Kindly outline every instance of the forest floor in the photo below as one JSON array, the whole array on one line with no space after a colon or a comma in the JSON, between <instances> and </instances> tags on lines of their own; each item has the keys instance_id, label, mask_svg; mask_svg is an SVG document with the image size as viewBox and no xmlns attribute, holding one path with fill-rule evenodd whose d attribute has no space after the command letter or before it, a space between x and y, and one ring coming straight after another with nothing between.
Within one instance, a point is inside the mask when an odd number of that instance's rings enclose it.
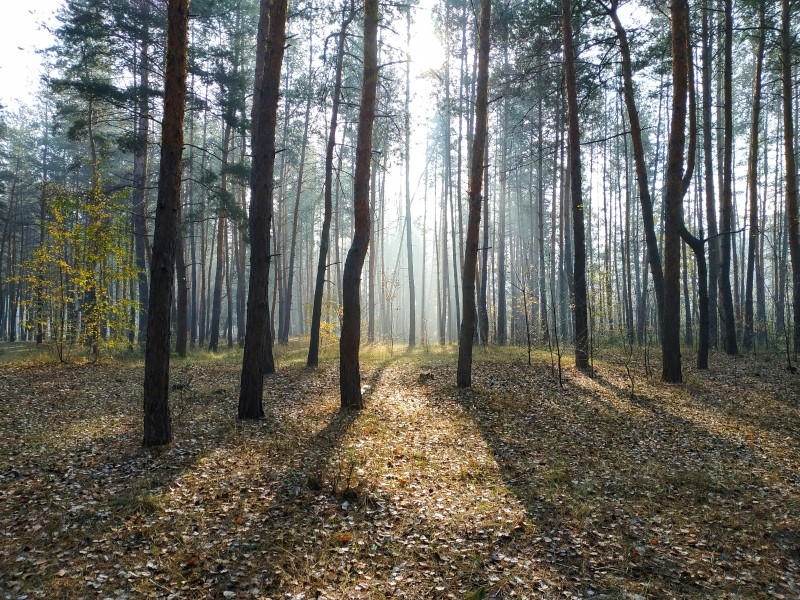
<instances>
[{"instance_id":1,"label":"forest floor","mask_svg":"<svg viewBox=\"0 0 800 600\"><path fill-rule=\"evenodd\" d=\"M304 368L305 347L299 342L278 350L278 372L266 381L264 421L236 421L240 353L198 354L172 365L174 443L161 450L141 449L142 360L107 359L98 364L58 364L1 348L0 388L0 598L559 598L800 598L800 374L788 373L779 357L712 357L712 369L701 373L686 365L685 385L667 386L644 374L641 354L632 357L629 376L624 355L608 351L596 361L596 377L566 368L562 388L546 354L536 353L531 367L521 349L477 349L472 391L454 387L456 347L405 352L376 346L361 352L367 407L358 414L338 412L338 366L331 346L320 370Z\"/></svg>"}]
</instances>

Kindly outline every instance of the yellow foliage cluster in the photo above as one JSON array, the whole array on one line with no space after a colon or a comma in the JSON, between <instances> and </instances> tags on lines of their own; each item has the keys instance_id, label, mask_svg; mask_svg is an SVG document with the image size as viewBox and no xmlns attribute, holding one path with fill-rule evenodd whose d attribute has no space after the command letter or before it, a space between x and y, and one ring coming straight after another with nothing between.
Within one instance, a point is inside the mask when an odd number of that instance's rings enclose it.
<instances>
[{"instance_id":1,"label":"yellow foliage cluster","mask_svg":"<svg viewBox=\"0 0 800 600\"><path fill-rule=\"evenodd\" d=\"M67 348L88 347L96 356L101 347L112 347L127 342L135 324L132 318L138 307L132 295L132 283L139 274L134 264L130 236L130 227L126 214L123 194L108 194L99 186L84 192L71 192L58 185L48 188L44 226L45 238L24 267L21 279L32 292L26 300L31 318L27 326L42 332L44 338L55 345L62 361Z\"/></svg>"}]
</instances>

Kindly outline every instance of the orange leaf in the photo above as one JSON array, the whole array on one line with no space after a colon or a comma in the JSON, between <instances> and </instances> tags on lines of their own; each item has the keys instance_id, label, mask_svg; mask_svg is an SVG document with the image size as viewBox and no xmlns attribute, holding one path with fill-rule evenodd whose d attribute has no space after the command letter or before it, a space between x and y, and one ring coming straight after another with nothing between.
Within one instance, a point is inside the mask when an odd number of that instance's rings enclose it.
<instances>
[{"instance_id":1,"label":"orange leaf","mask_svg":"<svg viewBox=\"0 0 800 600\"><path fill-rule=\"evenodd\" d=\"M236 517L235 521L236 523L241 525L244 522L242 518L240 517Z\"/></svg>"},{"instance_id":2,"label":"orange leaf","mask_svg":"<svg viewBox=\"0 0 800 600\"><path fill-rule=\"evenodd\" d=\"M343 543L347 543L351 540L351 536L348 534L342 534L341 539L341 540Z\"/></svg>"}]
</instances>

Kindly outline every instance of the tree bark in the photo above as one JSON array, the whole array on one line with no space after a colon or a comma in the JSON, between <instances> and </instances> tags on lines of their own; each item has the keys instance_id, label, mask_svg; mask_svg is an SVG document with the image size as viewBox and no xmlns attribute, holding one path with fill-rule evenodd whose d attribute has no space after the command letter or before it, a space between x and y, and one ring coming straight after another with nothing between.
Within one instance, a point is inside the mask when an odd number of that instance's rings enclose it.
<instances>
[{"instance_id":1,"label":"tree bark","mask_svg":"<svg viewBox=\"0 0 800 600\"><path fill-rule=\"evenodd\" d=\"M491 12L491 0L481 0L478 39L478 66L475 113L475 124L468 191L469 203L468 222L462 276L462 289L463 311L459 344L459 355L457 371L457 386L462 388L471 386L472 353L477 316L475 297L475 287L480 224L484 165L484 156L488 126L488 88Z\"/></svg>"},{"instance_id":2,"label":"tree bark","mask_svg":"<svg viewBox=\"0 0 800 600\"><path fill-rule=\"evenodd\" d=\"M781 38L780 45L782 90L783 96L785 175L786 206L788 225L788 242L792 271L793 336L795 354L800 352L800 214L798 206L798 190L794 135L794 119L792 103L792 46L790 0L781 0Z\"/></svg>"},{"instance_id":3,"label":"tree bark","mask_svg":"<svg viewBox=\"0 0 800 600\"><path fill-rule=\"evenodd\" d=\"M307 361L307 367L318 367L322 303L330 242L330 231L332 216L333 159L336 143L336 135L340 102L344 53L347 28L354 18L354 11L351 3L350 11L343 18L338 37L338 45L336 57L331 115L328 138L326 148L324 190L324 211L314 292L309 350Z\"/></svg>"},{"instance_id":4,"label":"tree bark","mask_svg":"<svg viewBox=\"0 0 800 600\"><path fill-rule=\"evenodd\" d=\"M680 235L683 240L693 251L697 265L699 285L699 336L696 367L700 369L708 369L708 356L710 345L710 325L708 279L708 265L705 253L705 240L700 237L693 236L686 227L683 217L681 217L680 230ZM689 188L694 171L696 160L697 138L696 99L691 39L687 33L691 31L688 21L688 10L686 16L687 46L686 53L688 64L689 124L689 144L686 170L683 176L681 191L681 204ZM688 280L684 276L684 285L687 289L685 293L688 299ZM687 331L687 346L692 343ZM690 310L687 298L686 311ZM687 325L689 320L687 315Z\"/></svg>"},{"instance_id":5,"label":"tree bark","mask_svg":"<svg viewBox=\"0 0 800 600\"><path fill-rule=\"evenodd\" d=\"M756 54L756 66L753 90L748 170L749 217L744 321L743 345L745 349L752 350L754 343L754 310L753 293L755 274L755 263L759 232L758 197L758 162L761 104L761 84L766 31L764 0L760 0L758 8L760 29Z\"/></svg>"},{"instance_id":6,"label":"tree bark","mask_svg":"<svg viewBox=\"0 0 800 600\"><path fill-rule=\"evenodd\" d=\"M177 306L176 321L176 353L182 358L187 357L188 327L188 287L183 230L179 222L176 231L175 264L177 279L177 288L176 301Z\"/></svg>"},{"instance_id":7,"label":"tree bark","mask_svg":"<svg viewBox=\"0 0 800 600\"><path fill-rule=\"evenodd\" d=\"M149 102L148 98L150 65L149 64L149 28L145 25L142 35L139 63L139 83L138 116L136 127L136 149L133 160L133 183L134 187L133 202L133 220L135 240L135 256L138 273L137 277L139 306L138 317L138 339L140 346L144 349L147 327L147 313L146 308L149 302L148 273L146 257L147 233L146 221L147 209L147 187L146 183L149 133ZM140 0L139 8L144 11L148 11L148 3L144 0Z\"/></svg>"},{"instance_id":8,"label":"tree bark","mask_svg":"<svg viewBox=\"0 0 800 600\"><path fill-rule=\"evenodd\" d=\"M247 317L238 409L238 417L242 419L258 419L264 416L262 403L264 374L275 367L272 358L272 331L270 326L268 288L270 257L270 231L273 209L276 122L285 39L285 33L288 5L288 0L261 0L256 47L258 67L255 74L251 132L252 161L250 218L249 225L251 252L251 264L247 305Z\"/></svg>"},{"instance_id":9,"label":"tree bark","mask_svg":"<svg viewBox=\"0 0 800 600\"><path fill-rule=\"evenodd\" d=\"M151 267L148 328L145 361L143 446L167 445L172 438L168 399L169 385L170 319L174 272L176 236L180 221L181 163L183 147L183 127L186 94L189 0L169 0L167 8L168 16L164 108L162 123L162 142L153 252Z\"/></svg>"},{"instance_id":10,"label":"tree bark","mask_svg":"<svg viewBox=\"0 0 800 600\"><path fill-rule=\"evenodd\" d=\"M378 75L377 48L378 0L365 0L363 44L364 48L362 88L359 115L354 183L354 235L346 260L343 275L343 317L340 344L340 385L341 405L342 409L361 409L364 405L361 389L359 359L361 324L360 284L363 266L370 239L370 224L369 195L373 123L374 125Z\"/></svg>"},{"instance_id":11,"label":"tree bark","mask_svg":"<svg viewBox=\"0 0 800 600\"><path fill-rule=\"evenodd\" d=\"M221 193L219 201L216 237L216 258L214 284L212 299L209 350L217 353L219 342L219 336L222 308L222 291L226 257L226 239L227 221L226 208L224 204L227 193L227 185L228 177L227 168L231 137L231 124L226 120L223 133L221 164Z\"/></svg>"},{"instance_id":12,"label":"tree bark","mask_svg":"<svg viewBox=\"0 0 800 600\"><path fill-rule=\"evenodd\" d=\"M702 95L704 175L707 233L709 238L708 245L708 297L709 342L711 347L717 347L718 337L718 299L719 259L719 242L715 201L712 138L712 80L711 76L712 48L711 34L713 30L709 25L708 9L704 3L702 11Z\"/></svg>"},{"instance_id":13,"label":"tree bark","mask_svg":"<svg viewBox=\"0 0 800 600\"><path fill-rule=\"evenodd\" d=\"M313 82L312 78L313 58L313 45L309 39L309 63L308 67L309 79L309 88L306 103L303 135L301 145L297 184L296 188L289 261L286 278L286 285L284 309L284 322L283 337L280 342L287 345L291 326L291 311L293 299L293 290L299 213L303 182L310 116Z\"/></svg>"},{"instance_id":14,"label":"tree bark","mask_svg":"<svg viewBox=\"0 0 800 600\"><path fill-rule=\"evenodd\" d=\"M407 8L407 37L405 106L404 116L405 120L405 202L406 215L405 213L406 233L407 261L409 292L409 330L408 343L410 349L416 345L416 318L414 268L413 257L411 207L410 164L410 133L411 125L410 102L410 78L411 56L410 52L411 38L411 8L410 4Z\"/></svg>"},{"instance_id":15,"label":"tree bark","mask_svg":"<svg viewBox=\"0 0 800 600\"><path fill-rule=\"evenodd\" d=\"M613 21L619 42L622 61L623 92L630 125L632 145L637 178L647 252L647 258L653 280L660 329L664 306L664 278L655 227L652 199L650 193L641 126L634 93L632 69L629 45L626 32L616 14L617 1L614 0L608 10L609 15Z\"/></svg>"},{"instance_id":16,"label":"tree bark","mask_svg":"<svg viewBox=\"0 0 800 600\"><path fill-rule=\"evenodd\" d=\"M723 93L724 97L724 152L722 169L723 175L723 182L720 206L721 260L719 278L719 290L721 307L723 346L728 355L734 355L738 353L733 298L731 283L731 259L733 207L733 193L732 189L733 173L733 134L732 101L732 45L733 25L732 0L725 0L724 53Z\"/></svg>"},{"instance_id":17,"label":"tree bark","mask_svg":"<svg viewBox=\"0 0 800 600\"><path fill-rule=\"evenodd\" d=\"M589 368L589 359L587 292L585 273L586 267L586 256L584 210L582 195L582 182L578 104L574 46L572 26L572 13L570 0L562 0L562 21L565 81L568 109L568 140L572 221L574 245L574 254L573 258L575 350L576 367L580 369Z\"/></svg>"},{"instance_id":18,"label":"tree bark","mask_svg":"<svg viewBox=\"0 0 800 600\"><path fill-rule=\"evenodd\" d=\"M680 229L682 223L682 200L683 196L682 181L685 143L685 131L687 108L688 72L689 68L687 48L688 0L672 0L671 13L673 72L673 91L671 127L668 145L665 200L664 266L665 291L662 327L662 378L665 382L676 383L682 382L680 343Z\"/></svg>"},{"instance_id":19,"label":"tree bark","mask_svg":"<svg viewBox=\"0 0 800 600\"><path fill-rule=\"evenodd\" d=\"M482 219L483 223L481 257L481 274L478 309L480 337L482 345L487 346L489 341L489 318L487 292L488 288L489 246L489 213L488 206L489 188L488 149L484 143L485 159L483 189L483 212Z\"/></svg>"}]
</instances>

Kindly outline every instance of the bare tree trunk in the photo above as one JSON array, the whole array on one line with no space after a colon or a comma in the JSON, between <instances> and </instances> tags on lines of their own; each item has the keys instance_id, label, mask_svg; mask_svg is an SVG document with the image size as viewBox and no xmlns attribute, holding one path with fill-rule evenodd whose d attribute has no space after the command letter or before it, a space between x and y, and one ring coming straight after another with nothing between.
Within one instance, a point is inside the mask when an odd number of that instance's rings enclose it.
<instances>
[{"instance_id":1,"label":"bare tree trunk","mask_svg":"<svg viewBox=\"0 0 800 600\"><path fill-rule=\"evenodd\" d=\"M782 67L781 74L783 93L784 137L786 204L788 224L788 242L792 271L792 277L793 331L794 349L795 353L800 352L800 214L798 204L798 195L797 172L794 139L794 119L792 107L792 45L790 0L781 0L781 45L780 52Z\"/></svg>"},{"instance_id":2,"label":"bare tree trunk","mask_svg":"<svg viewBox=\"0 0 800 600\"><path fill-rule=\"evenodd\" d=\"M724 135L723 184L720 208L721 258L719 285L722 319L723 346L728 355L734 355L738 353L736 333L733 298L730 278L731 274L731 249L732 241L733 201L732 185L733 169L732 72L732 45L733 25L732 0L724 0L725 14L724 53L725 61L723 78L724 100Z\"/></svg>"},{"instance_id":3,"label":"bare tree trunk","mask_svg":"<svg viewBox=\"0 0 800 600\"><path fill-rule=\"evenodd\" d=\"M143 446L155 446L169 443L172 437L168 399L169 386L170 312L174 275L174 259L177 231L180 222L181 162L183 147L183 126L186 96L189 0L168 0L168 20L164 106L159 183L150 284L149 313L145 361Z\"/></svg>"},{"instance_id":4,"label":"bare tree trunk","mask_svg":"<svg viewBox=\"0 0 800 600\"><path fill-rule=\"evenodd\" d=\"M252 115L251 136L252 158L250 220L251 264L247 306L247 317L238 409L238 417L244 419L258 419L264 416L262 402L264 373L275 369L272 354L272 335L268 291L270 256L270 229L273 212L275 148L275 134L288 5L288 0L261 0L256 49L256 66Z\"/></svg>"},{"instance_id":5,"label":"bare tree trunk","mask_svg":"<svg viewBox=\"0 0 800 600\"><path fill-rule=\"evenodd\" d=\"M343 63L347 29L354 17L353 3L343 19L338 36L338 44L336 56L331 118L326 148L325 165L324 196L324 211L314 292L309 350L307 362L308 367L318 367L321 317L325 278L330 241L330 230L332 215L333 159L336 143L336 136L341 90Z\"/></svg>"},{"instance_id":6,"label":"bare tree trunk","mask_svg":"<svg viewBox=\"0 0 800 600\"><path fill-rule=\"evenodd\" d=\"M702 10L702 91L703 103L702 110L703 118L704 172L706 219L708 230L708 298L709 340L710 346L716 348L718 341L718 311L719 245L716 208L715 204L712 135L712 79L711 74L712 52L712 42L711 37L713 30L709 25L708 9L704 3Z\"/></svg>"},{"instance_id":7,"label":"bare tree trunk","mask_svg":"<svg viewBox=\"0 0 800 600\"><path fill-rule=\"evenodd\" d=\"M184 244L184 238L181 224L179 223L176 231L175 254L175 264L177 279L177 308L176 331L176 353L182 358L187 357L188 327L188 286Z\"/></svg>"},{"instance_id":8,"label":"bare tree trunk","mask_svg":"<svg viewBox=\"0 0 800 600\"><path fill-rule=\"evenodd\" d=\"M406 69L405 112L405 203L406 213L405 217L406 229L407 263L409 291L409 328L408 343L410 349L416 345L416 306L412 237L410 170L410 132L411 126L410 103L410 78L411 56L410 52L411 40L411 5L407 6Z\"/></svg>"},{"instance_id":9,"label":"bare tree trunk","mask_svg":"<svg viewBox=\"0 0 800 600\"><path fill-rule=\"evenodd\" d=\"M354 179L354 235L346 260L343 276L343 318L340 342L340 385L341 405L343 409L361 409L364 405L361 388L359 358L361 327L360 285L363 266L370 238L369 190L372 146L372 132L374 123L378 75L377 50L378 0L365 0L363 44L364 48L363 74L358 129L356 161Z\"/></svg>"},{"instance_id":10,"label":"bare tree trunk","mask_svg":"<svg viewBox=\"0 0 800 600\"><path fill-rule=\"evenodd\" d=\"M705 252L705 241L692 235L688 230L682 216L679 226L679 233L684 242L693 250L698 268L699 288L699 338L697 358L697 369L708 369L708 355L710 343L709 334L709 314L708 273ZM687 9L685 13L686 49L689 125L689 138L687 162L681 183L681 205L689 188L695 167L697 146L697 120L696 99L692 45L690 35L689 14ZM684 276L684 285L688 293L688 280ZM690 311L687 300L687 313Z\"/></svg>"},{"instance_id":11,"label":"bare tree trunk","mask_svg":"<svg viewBox=\"0 0 800 600\"><path fill-rule=\"evenodd\" d=\"M451 312L448 251L447 236L448 232L447 217L447 205L449 193L449 161L447 155L449 151L449 144L445 142L446 150L443 159L443 168L442 201L440 225L441 229L440 240L441 268L442 308L439 327L440 344L445 345L448 336ZM449 137L449 127L445 126L447 134Z\"/></svg>"},{"instance_id":12,"label":"bare tree trunk","mask_svg":"<svg viewBox=\"0 0 800 600\"><path fill-rule=\"evenodd\" d=\"M508 188L507 182L508 167L507 163L508 145L508 118L509 90L505 90L502 108L500 112L499 153L499 172L498 176L499 190L497 229L496 233L497 253L497 328L496 340L498 345L506 345L508 331L506 289L507 285L506 268L506 224ZM503 69L508 68L508 24L504 21L502 25L503 41Z\"/></svg>"},{"instance_id":13,"label":"bare tree trunk","mask_svg":"<svg viewBox=\"0 0 800 600\"><path fill-rule=\"evenodd\" d=\"M484 162L486 162L483 185L484 189L483 196L483 213L482 218L483 224L481 258L481 281L480 285L478 310L479 316L479 325L481 342L484 346L488 345L489 339L489 319L487 299L489 256L489 212L488 207L489 185L488 154L488 144L484 144L485 152L486 156Z\"/></svg>"},{"instance_id":14,"label":"bare tree trunk","mask_svg":"<svg viewBox=\"0 0 800 600\"><path fill-rule=\"evenodd\" d=\"M196 226L197 217L194 206L195 199L194 190L194 151L191 147L188 163L190 171L187 186L189 213L190 264L191 304L190 324L189 328L190 336L190 347L195 348L197 344L198 326L198 292ZM194 114L190 118L189 134L190 138L190 144L194 144ZM193 77L188 89L193 89Z\"/></svg>"},{"instance_id":15,"label":"bare tree trunk","mask_svg":"<svg viewBox=\"0 0 800 600\"><path fill-rule=\"evenodd\" d=\"M491 14L491 0L481 0L478 40L479 47L478 58L479 63L476 93L475 124L468 191L469 199L469 212L462 278L462 295L464 311L462 317L459 344L459 355L457 373L457 386L462 388L471 386L472 354L477 314L475 299L475 286L481 212L481 200L482 180L484 169L484 155L488 126L488 86Z\"/></svg>"},{"instance_id":16,"label":"bare tree trunk","mask_svg":"<svg viewBox=\"0 0 800 600\"><path fill-rule=\"evenodd\" d=\"M577 89L572 21L572 13L570 0L562 0L562 24L565 79L568 108L568 134L570 182L572 205L574 248L574 265L573 269L574 287L575 353L576 367L580 369L589 368L589 358L587 291L585 274L586 266L586 256L584 214L582 194L579 122Z\"/></svg>"},{"instance_id":17,"label":"bare tree trunk","mask_svg":"<svg viewBox=\"0 0 800 600\"><path fill-rule=\"evenodd\" d=\"M146 225L147 205L147 184L146 186L149 128L149 28L145 25L140 46L138 116L136 127L136 149L133 161L133 183L134 187L133 204L133 220L135 240L135 252L138 286L139 309L138 318L138 340L141 347L145 348L145 337L147 329L147 315L146 308L149 303L148 292L148 266L146 261L147 229ZM139 9L146 12L148 8L147 0L139 0Z\"/></svg>"},{"instance_id":18,"label":"bare tree trunk","mask_svg":"<svg viewBox=\"0 0 800 600\"><path fill-rule=\"evenodd\" d=\"M541 306L541 328L544 342L549 344L550 336L548 317L546 277L544 242L544 169L544 135L543 94L539 96L538 109L538 118L537 167L538 189L537 208L538 214L537 223L538 229L537 233L539 253L539 299Z\"/></svg>"},{"instance_id":19,"label":"bare tree trunk","mask_svg":"<svg viewBox=\"0 0 800 600\"><path fill-rule=\"evenodd\" d=\"M756 301L757 343L766 349L769 345L767 326L765 264L765 245L767 236L763 230L759 238L759 247L757 255L756 272ZM763 172L764 176L763 187L764 198L766 198L769 182L768 148L769 144L769 115L765 111L764 122L764 161ZM761 207L761 220L762 228L766 228L767 222L767 202L763 201Z\"/></svg>"},{"instance_id":20,"label":"bare tree trunk","mask_svg":"<svg viewBox=\"0 0 800 600\"><path fill-rule=\"evenodd\" d=\"M210 282L209 272L206 268L207 252L206 251L208 243L207 239L206 210L206 196L204 191L199 210L200 234L200 270L201 274L199 294L199 300L198 309L199 313L198 334L198 345L202 347L205 343L207 333L208 289ZM207 141L208 119L208 111L204 111L202 144L205 148ZM206 165L206 152L201 153L201 172L204 172ZM205 103L208 103L208 84L205 89Z\"/></svg>"},{"instance_id":21,"label":"bare tree trunk","mask_svg":"<svg viewBox=\"0 0 800 600\"><path fill-rule=\"evenodd\" d=\"M639 196L642 214L648 261L653 280L653 285L656 296L657 310L660 329L664 306L664 277L655 229L653 206L648 183L648 178L642 134L638 110L635 100L630 53L627 34L616 13L617 1L613 0L608 12L614 24L620 46L622 61L623 87L623 93L630 123L632 146L639 190Z\"/></svg>"},{"instance_id":22,"label":"bare tree trunk","mask_svg":"<svg viewBox=\"0 0 800 600\"><path fill-rule=\"evenodd\" d=\"M378 244L373 244L372 250L369 252L368 269L368 280L369 284L367 292L368 313L367 320L367 342L372 344L375 340L375 311L376 307L375 296L379 288L382 293L387 282L384 281L385 273L381 273L380 277L376 276L377 264ZM370 189L370 208L371 218L375 220L376 208L377 168L374 168L371 175L372 181Z\"/></svg>"},{"instance_id":23,"label":"bare tree trunk","mask_svg":"<svg viewBox=\"0 0 800 600\"><path fill-rule=\"evenodd\" d=\"M231 221L227 219L226 227L224 231L224 274L227 311L226 320L226 324L224 330L228 348L232 348L233 344L233 312L234 296L232 290L232 284L231 277L233 268L232 264L230 236L229 232Z\"/></svg>"},{"instance_id":24,"label":"bare tree trunk","mask_svg":"<svg viewBox=\"0 0 800 600\"><path fill-rule=\"evenodd\" d=\"M686 107L689 69L687 48L688 0L672 0L671 13L673 72L673 91L671 127L668 146L665 201L664 268L665 291L662 327L662 379L667 382L676 383L682 382L680 342L680 229L682 222L682 183L685 141Z\"/></svg>"},{"instance_id":25,"label":"bare tree trunk","mask_svg":"<svg viewBox=\"0 0 800 600\"><path fill-rule=\"evenodd\" d=\"M310 117L312 91L309 89L306 103L303 135L301 145L294 209L289 261L286 277L286 285L284 311L284 322L283 337L280 342L287 344L291 326L291 315L293 296L294 273L296 252L299 213L302 190ZM309 79L309 88L313 88L312 76L313 60L313 45L309 39L309 63L308 67Z\"/></svg>"},{"instance_id":26,"label":"bare tree trunk","mask_svg":"<svg viewBox=\"0 0 800 600\"><path fill-rule=\"evenodd\" d=\"M754 340L754 317L753 294L756 254L759 235L758 194L758 161L760 125L761 97L761 84L766 31L764 0L760 1L758 6L760 31L756 53L756 68L753 89L750 141L748 164L749 219L745 301L743 347L749 350L753 348Z\"/></svg>"},{"instance_id":27,"label":"bare tree trunk","mask_svg":"<svg viewBox=\"0 0 800 600\"><path fill-rule=\"evenodd\" d=\"M246 311L247 283L246 279L247 263L247 242L241 227L237 226L234 230L234 239L236 250L237 289L236 294L236 313L237 345L243 348L244 344ZM247 208L246 204L248 188L246 181L242 180L239 185L240 190L239 205L243 215L247 215ZM240 159L242 163L246 162L247 157L246 153L247 147L246 132L242 132ZM244 121L245 116L243 111L242 117Z\"/></svg>"},{"instance_id":28,"label":"bare tree trunk","mask_svg":"<svg viewBox=\"0 0 800 600\"><path fill-rule=\"evenodd\" d=\"M221 202L218 211L216 245L216 261L212 305L210 332L209 350L215 353L218 349L222 306L222 290L226 256L226 240L227 218L225 206ZM228 178L227 168L231 137L231 124L226 120L224 127L222 144L221 187L222 195L226 195Z\"/></svg>"}]
</instances>

